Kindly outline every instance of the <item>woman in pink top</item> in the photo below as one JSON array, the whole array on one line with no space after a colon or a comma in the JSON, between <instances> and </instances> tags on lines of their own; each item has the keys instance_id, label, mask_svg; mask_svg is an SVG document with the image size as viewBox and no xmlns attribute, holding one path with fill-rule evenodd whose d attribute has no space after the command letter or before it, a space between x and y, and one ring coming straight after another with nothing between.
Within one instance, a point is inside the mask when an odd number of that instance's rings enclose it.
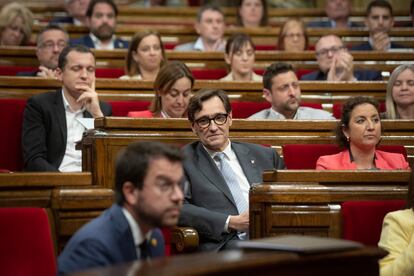
<instances>
[{"instance_id":1,"label":"woman in pink top","mask_svg":"<svg viewBox=\"0 0 414 276\"><path fill-rule=\"evenodd\" d=\"M409 165L402 154L381 151L376 149L381 139L381 122L378 108L378 104L374 99L367 97L360 96L351 98L343 105L342 115L337 130L337 138L340 145L345 147L345 150L337 154L320 157L317 162L316 169L321 170L338 170L361 169L383 169L387 170L398 169L410 169Z\"/></svg>"},{"instance_id":2,"label":"woman in pink top","mask_svg":"<svg viewBox=\"0 0 414 276\"><path fill-rule=\"evenodd\" d=\"M145 111L132 111L128 113L128 117L151 118L155 117L166 118L183 118L187 116L187 107L191 96L194 83L194 79L192 74L188 67L182 62L178 61L174 61L168 63L161 68L154 82L154 86L155 96L149 109Z\"/></svg>"}]
</instances>

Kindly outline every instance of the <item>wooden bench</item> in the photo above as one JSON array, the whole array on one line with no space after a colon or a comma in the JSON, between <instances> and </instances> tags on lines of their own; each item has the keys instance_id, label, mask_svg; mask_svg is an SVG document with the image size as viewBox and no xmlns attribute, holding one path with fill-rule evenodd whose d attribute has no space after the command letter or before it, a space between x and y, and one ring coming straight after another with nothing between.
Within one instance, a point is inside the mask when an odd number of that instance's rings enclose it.
<instances>
[{"instance_id":1,"label":"wooden bench","mask_svg":"<svg viewBox=\"0 0 414 276\"><path fill-rule=\"evenodd\" d=\"M327 109L330 109L334 103L343 102L350 97L360 95L371 96L380 101L385 101L386 82L382 81L370 82L338 83L332 83L324 81L318 82L311 82L301 81L300 84L303 102L327 104ZM96 86L98 92L101 100L110 101L119 101L138 100L151 101L154 95L152 81L121 80L117 79L97 79ZM24 78L0 76L0 98L21 98L26 99L34 95L57 89L61 87L60 81L33 77ZM231 101L240 101L263 102L262 91L263 87L261 82L230 82L202 80L196 80L194 87L195 92L202 88L219 88L225 90L229 96Z\"/></svg>"},{"instance_id":2,"label":"wooden bench","mask_svg":"<svg viewBox=\"0 0 414 276\"><path fill-rule=\"evenodd\" d=\"M411 171L326 171L304 170L280 170L265 172L263 176L263 183L252 188L250 194L250 238L260 238L290 233L340 238L342 237L342 228L341 203L348 201L373 200L385 200L406 199L407 187Z\"/></svg>"},{"instance_id":3,"label":"wooden bench","mask_svg":"<svg viewBox=\"0 0 414 276\"><path fill-rule=\"evenodd\" d=\"M173 144L182 145L198 140L195 134L191 131L190 124L186 119L147 119L106 117L95 120L96 131L90 131L82 140L83 170L93 172L94 180L106 187L111 187L114 174L112 168L117 152L122 148L134 141L156 141ZM326 144L335 143L334 131L337 121L301 121L297 120L281 121L241 120L234 118L230 133L230 140L248 142L271 146L281 154L281 146L285 144ZM409 161L412 165L414 161L414 125L412 120L402 121L384 120L382 125L383 131L382 144L399 145L405 145Z\"/></svg>"},{"instance_id":4,"label":"wooden bench","mask_svg":"<svg viewBox=\"0 0 414 276\"><path fill-rule=\"evenodd\" d=\"M398 65L414 61L414 51L397 52L357 51L359 52L352 52L354 59L355 69L366 69L390 72ZM255 68L260 69L264 69L274 62L278 61L292 63L298 69L318 70L318 66L316 60L314 51L306 51L298 53L289 53L288 55L282 51L256 51L256 57ZM224 60L224 54L219 52L176 52L168 50L166 52L168 60L178 60L184 62L191 68L223 69L227 67ZM35 54L35 47L0 47L0 54L1 58L0 65L14 66L38 66L38 61ZM118 49L114 50L95 50L98 68L125 68L125 63L126 49Z\"/></svg>"}]
</instances>

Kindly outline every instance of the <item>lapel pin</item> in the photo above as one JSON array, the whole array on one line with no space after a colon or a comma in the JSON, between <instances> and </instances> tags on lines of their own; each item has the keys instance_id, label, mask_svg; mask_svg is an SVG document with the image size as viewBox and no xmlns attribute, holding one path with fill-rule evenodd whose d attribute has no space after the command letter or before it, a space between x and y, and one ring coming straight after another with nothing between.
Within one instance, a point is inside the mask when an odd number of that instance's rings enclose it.
<instances>
[{"instance_id":1,"label":"lapel pin","mask_svg":"<svg viewBox=\"0 0 414 276\"><path fill-rule=\"evenodd\" d=\"M254 165L255 164L255 160L250 160L251 164Z\"/></svg>"},{"instance_id":2,"label":"lapel pin","mask_svg":"<svg viewBox=\"0 0 414 276\"><path fill-rule=\"evenodd\" d=\"M153 238L151 240L151 245L154 247L156 247L158 242L157 239Z\"/></svg>"}]
</instances>

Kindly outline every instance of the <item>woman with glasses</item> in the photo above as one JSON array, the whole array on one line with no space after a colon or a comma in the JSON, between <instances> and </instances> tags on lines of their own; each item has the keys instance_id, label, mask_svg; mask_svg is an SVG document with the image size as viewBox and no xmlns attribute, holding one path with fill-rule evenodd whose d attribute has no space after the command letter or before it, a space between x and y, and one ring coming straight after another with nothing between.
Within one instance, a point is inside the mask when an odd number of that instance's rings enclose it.
<instances>
[{"instance_id":1,"label":"woman with glasses","mask_svg":"<svg viewBox=\"0 0 414 276\"><path fill-rule=\"evenodd\" d=\"M240 0L237 6L237 13L236 18L237 22L237 26L245 27L247 28L267 26L268 22L267 1L265 0Z\"/></svg>"},{"instance_id":2,"label":"woman with glasses","mask_svg":"<svg viewBox=\"0 0 414 276\"><path fill-rule=\"evenodd\" d=\"M300 52L308 49L308 45L309 41L304 22L298 18L292 18L285 22L282 26L280 30L277 46L278 50L290 52Z\"/></svg>"},{"instance_id":3,"label":"woman with glasses","mask_svg":"<svg viewBox=\"0 0 414 276\"><path fill-rule=\"evenodd\" d=\"M376 149L381 139L381 122L378 107L378 103L372 98L361 96L357 96L349 99L343 106L341 119L338 124L336 131L336 137L340 146L345 148L343 151L337 154L322 156L317 160L316 169L321 170L351 170L355 169L376 170L410 169L409 165L402 154L386 152Z\"/></svg>"},{"instance_id":4,"label":"woman with glasses","mask_svg":"<svg viewBox=\"0 0 414 276\"><path fill-rule=\"evenodd\" d=\"M23 5L19 3L13 3L8 4L4 6L0 12L0 46L21 46L29 44L30 38L32 31L33 20L33 16L32 12Z\"/></svg>"},{"instance_id":5,"label":"woman with glasses","mask_svg":"<svg viewBox=\"0 0 414 276\"><path fill-rule=\"evenodd\" d=\"M127 75L121 76L120 79L149 80L154 81L161 67L166 61L165 50L160 36L157 32L149 31L150 32L139 33L135 34L130 43L126 59L126 69Z\"/></svg>"},{"instance_id":6,"label":"woman with glasses","mask_svg":"<svg viewBox=\"0 0 414 276\"><path fill-rule=\"evenodd\" d=\"M386 98L386 112L385 114L387 119L414 119L414 64L405 64L397 67L393 72L388 80Z\"/></svg>"},{"instance_id":7,"label":"woman with glasses","mask_svg":"<svg viewBox=\"0 0 414 276\"><path fill-rule=\"evenodd\" d=\"M152 118L154 117L165 118L182 118L187 116L187 108L191 96L194 83L194 79L190 70L185 64L179 61L175 61L168 63L161 68L154 82L155 96L148 111L133 111L128 113L128 117Z\"/></svg>"},{"instance_id":8,"label":"woman with glasses","mask_svg":"<svg viewBox=\"0 0 414 276\"><path fill-rule=\"evenodd\" d=\"M225 52L225 59L226 63L230 66L230 71L228 75L220 80L227 81L262 81L262 77L254 72L253 69L255 61L255 48L252 40L250 36L241 32L230 37L227 42Z\"/></svg>"}]
</instances>

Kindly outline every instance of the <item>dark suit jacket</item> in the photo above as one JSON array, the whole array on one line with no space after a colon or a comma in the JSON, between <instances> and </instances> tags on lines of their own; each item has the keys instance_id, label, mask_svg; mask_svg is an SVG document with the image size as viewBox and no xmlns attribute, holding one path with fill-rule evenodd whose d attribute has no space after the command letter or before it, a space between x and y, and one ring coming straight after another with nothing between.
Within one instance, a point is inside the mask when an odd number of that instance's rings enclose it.
<instances>
[{"instance_id":1,"label":"dark suit jacket","mask_svg":"<svg viewBox=\"0 0 414 276\"><path fill-rule=\"evenodd\" d=\"M70 41L70 45L82 45L86 46L90 48L95 48L95 46L90 36L88 34L77 39L71 39ZM117 49L118 49L128 48L128 42L117 38L118 39L115 39L114 47Z\"/></svg>"},{"instance_id":2,"label":"dark suit jacket","mask_svg":"<svg viewBox=\"0 0 414 276\"><path fill-rule=\"evenodd\" d=\"M97 218L91 221L76 232L65 247L58 259L58 273L60 274L78 271L96 267L108 266L133 261L138 259L131 229L119 205L114 204ZM151 237L151 242L148 242L148 254L150 258L164 256L164 240L160 229L153 229ZM156 242L152 242L155 238Z\"/></svg>"},{"instance_id":3,"label":"dark suit jacket","mask_svg":"<svg viewBox=\"0 0 414 276\"><path fill-rule=\"evenodd\" d=\"M64 17L56 17L52 19L49 23L49 25L60 24L74 24L74 18L70 16L66 16Z\"/></svg>"},{"instance_id":4,"label":"dark suit jacket","mask_svg":"<svg viewBox=\"0 0 414 276\"><path fill-rule=\"evenodd\" d=\"M351 51L372 51L373 49L370 43L368 41L361 44L355 45L351 47ZM393 42L391 42L391 49L403 49L408 48L402 45L398 44L397 44Z\"/></svg>"},{"instance_id":5,"label":"dark suit jacket","mask_svg":"<svg viewBox=\"0 0 414 276\"><path fill-rule=\"evenodd\" d=\"M333 28L332 23L332 22L328 20L323 20L325 21L313 21L308 23L307 26L309 28ZM349 27L352 28L362 27L363 25L357 22L354 22L350 21L349 23Z\"/></svg>"},{"instance_id":6,"label":"dark suit jacket","mask_svg":"<svg viewBox=\"0 0 414 276\"><path fill-rule=\"evenodd\" d=\"M212 159L200 142L195 142L184 146L184 153L186 157L184 164L185 173L189 186L185 192L185 200L181 214L179 225L190 226L197 229L200 239L200 243L199 250L219 250L229 241L238 237L235 232L229 233L224 233L224 228L228 215L238 215L238 211L231 193L221 173ZM262 171L268 169L281 169L285 167L283 161L273 149L254 144L246 143L232 142L232 148L236 155L247 179L250 185L262 183Z\"/></svg>"},{"instance_id":7,"label":"dark suit jacket","mask_svg":"<svg viewBox=\"0 0 414 276\"><path fill-rule=\"evenodd\" d=\"M28 99L24 113L22 132L22 145L25 168L28 171L57 171L63 159L65 153L66 147L67 127L62 95L60 90L49 92L34 96ZM112 113L110 105L100 101L100 106L102 111L105 116L110 116ZM89 118L93 117L89 112L84 112L84 117Z\"/></svg>"},{"instance_id":8,"label":"dark suit jacket","mask_svg":"<svg viewBox=\"0 0 414 276\"><path fill-rule=\"evenodd\" d=\"M17 72L16 76L27 77L36 77L38 72L40 71L37 70L35 71L27 71Z\"/></svg>"},{"instance_id":9,"label":"dark suit jacket","mask_svg":"<svg viewBox=\"0 0 414 276\"><path fill-rule=\"evenodd\" d=\"M354 70L354 75L358 81L371 81L382 80L382 76L380 72L379 71L367 70ZM327 74L326 74L321 71L315 71L301 76L301 80L313 81L320 80L327 80Z\"/></svg>"}]
</instances>

